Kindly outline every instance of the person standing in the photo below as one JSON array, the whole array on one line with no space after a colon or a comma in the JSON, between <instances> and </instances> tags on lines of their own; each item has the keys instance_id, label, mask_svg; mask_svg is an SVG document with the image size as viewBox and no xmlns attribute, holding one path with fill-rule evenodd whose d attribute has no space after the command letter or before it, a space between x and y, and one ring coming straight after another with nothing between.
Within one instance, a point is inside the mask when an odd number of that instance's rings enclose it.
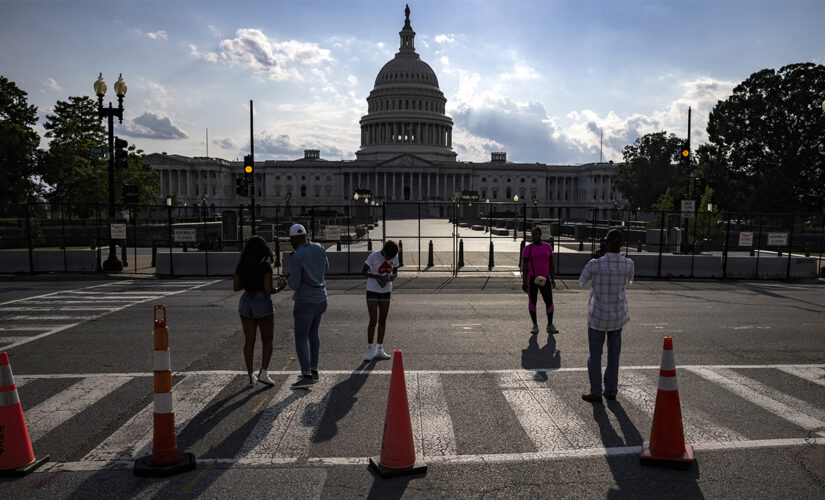
<instances>
[{"instance_id":1,"label":"person standing","mask_svg":"<svg viewBox=\"0 0 825 500\"><path fill-rule=\"evenodd\" d=\"M271 265L273 261L273 253L264 239L259 236L253 236L246 243L241 253L240 261L236 267L233 282L233 291L245 290L240 300L238 310L241 320L245 338L244 347L244 357L249 379L248 387L253 387L258 381L271 386L275 383L267 373L269 361L271 357L274 328L274 309L271 296L286 287L286 282L282 277L273 289L273 271ZM253 374L253 363L256 332L260 328L262 342L261 367L257 377Z\"/></svg>"},{"instance_id":2,"label":"person standing","mask_svg":"<svg viewBox=\"0 0 825 500\"><path fill-rule=\"evenodd\" d=\"M579 278L579 285L583 286L587 281L592 281L588 305L588 329L589 357L587 363L590 387L590 391L581 396L586 402L602 403L602 395L609 400L615 400L618 392L618 376L622 329L629 320L629 311L626 295L626 286L634 280L635 266L633 261L620 255L623 242L623 233L619 230L615 229L608 232L606 239L606 250L599 249L591 260L586 265ZM606 338L607 342L607 364L604 375L604 391L602 391L601 368L601 358Z\"/></svg>"},{"instance_id":3,"label":"person standing","mask_svg":"<svg viewBox=\"0 0 825 500\"><path fill-rule=\"evenodd\" d=\"M289 230L290 241L294 251L290 260L290 273L287 279L289 285L294 291L293 299L294 303L293 313L296 353L301 369L301 374L296 382L290 385L294 389L302 389L310 387L317 382L319 375L318 369L320 344L319 327L322 315L327 310L327 297L325 275L329 267L325 250L320 244L308 241L305 227L300 224L293 224Z\"/></svg>"},{"instance_id":4,"label":"person standing","mask_svg":"<svg viewBox=\"0 0 825 500\"><path fill-rule=\"evenodd\" d=\"M532 231L532 243L527 245L522 252L522 263L523 291L528 294L528 309L533 324L531 334L538 334L539 329L537 319L537 299L540 292L546 308L547 320L546 332L552 334L559 333L553 323L554 309L552 290L556 285L554 278L554 266L552 260L553 251L550 244L541 241L542 233L540 227L534 227Z\"/></svg>"},{"instance_id":5,"label":"person standing","mask_svg":"<svg viewBox=\"0 0 825 500\"><path fill-rule=\"evenodd\" d=\"M382 250L371 253L366 260L362 270L362 275L367 277L366 292L366 297L369 319L367 334L368 338L368 344L364 360L371 361L374 357L378 359L390 359L391 356L384 351L383 342L386 326L386 321L390 304L392 288L392 283L397 276L397 270L400 265L398 257L399 247L393 240L387 240L384 245ZM376 324L378 328L377 345L373 346Z\"/></svg>"}]
</instances>

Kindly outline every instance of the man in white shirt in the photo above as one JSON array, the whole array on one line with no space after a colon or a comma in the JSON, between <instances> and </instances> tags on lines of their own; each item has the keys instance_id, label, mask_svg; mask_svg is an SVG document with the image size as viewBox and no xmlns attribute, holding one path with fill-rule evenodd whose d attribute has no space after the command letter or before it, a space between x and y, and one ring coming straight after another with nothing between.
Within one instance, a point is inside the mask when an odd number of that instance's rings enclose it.
<instances>
[{"instance_id":1,"label":"man in white shirt","mask_svg":"<svg viewBox=\"0 0 825 500\"><path fill-rule=\"evenodd\" d=\"M609 400L615 400L618 389L618 375L622 328L629 320L628 304L626 298L626 285L634 280L635 266L633 261L621 256L621 249L623 242L623 233L619 230L615 229L608 232L606 239L606 252L601 248L590 262L586 265L579 278L580 287L592 280L588 309L588 325L589 357L587 363L590 385L590 391L581 396L587 402L602 403L602 395ZM606 337L607 341L607 364L604 376L604 391L602 391L601 368L601 358Z\"/></svg>"}]
</instances>

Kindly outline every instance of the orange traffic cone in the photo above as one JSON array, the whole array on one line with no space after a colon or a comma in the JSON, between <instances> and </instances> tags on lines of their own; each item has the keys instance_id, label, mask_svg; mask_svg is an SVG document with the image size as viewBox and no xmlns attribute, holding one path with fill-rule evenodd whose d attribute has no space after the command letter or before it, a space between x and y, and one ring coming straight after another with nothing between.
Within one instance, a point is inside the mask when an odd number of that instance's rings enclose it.
<instances>
[{"instance_id":1,"label":"orange traffic cone","mask_svg":"<svg viewBox=\"0 0 825 500\"><path fill-rule=\"evenodd\" d=\"M687 469L695 461L693 446L685 444L678 391L675 362L671 337L665 337L660 368L660 376L650 440L643 443L640 460L641 464L666 466Z\"/></svg>"},{"instance_id":2,"label":"orange traffic cone","mask_svg":"<svg viewBox=\"0 0 825 500\"><path fill-rule=\"evenodd\" d=\"M413 437L405 380L402 355L401 350L395 350L394 355L380 457L371 457L369 461L371 466L375 468L379 475L383 478L422 473L427 472L427 465L422 462L416 460Z\"/></svg>"},{"instance_id":3,"label":"orange traffic cone","mask_svg":"<svg viewBox=\"0 0 825 500\"><path fill-rule=\"evenodd\" d=\"M136 459L134 466L134 474L139 476L164 477L194 469L196 465L195 456L190 453L178 454L176 439L172 394L172 376L168 334L168 329L166 325L166 308L162 305L155 305L154 310L154 424L152 455ZM160 309L163 313L163 319L157 320L157 313Z\"/></svg>"},{"instance_id":4,"label":"orange traffic cone","mask_svg":"<svg viewBox=\"0 0 825 500\"><path fill-rule=\"evenodd\" d=\"M34 455L8 357L6 352L0 352L0 476L22 476L28 474L48 460L48 455L36 460Z\"/></svg>"}]
</instances>

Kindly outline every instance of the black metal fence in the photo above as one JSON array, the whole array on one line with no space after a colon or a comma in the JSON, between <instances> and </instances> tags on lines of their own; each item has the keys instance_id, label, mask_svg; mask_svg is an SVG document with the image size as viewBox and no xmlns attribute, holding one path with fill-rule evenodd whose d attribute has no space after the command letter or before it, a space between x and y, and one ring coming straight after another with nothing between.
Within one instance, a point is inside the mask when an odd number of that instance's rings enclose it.
<instances>
[{"instance_id":1,"label":"black metal fence","mask_svg":"<svg viewBox=\"0 0 825 500\"><path fill-rule=\"evenodd\" d=\"M800 276L797 267L812 266L819 275L825 251L825 218L823 214L727 213L701 211L691 214L572 206L560 207L535 203L459 201L446 202L376 201L368 199L339 205L258 205L253 216L248 206L182 206L140 205L119 209L110 227L106 205L77 203L16 205L0 211L0 272L99 271L101 262L109 257L109 238L115 238L118 259L124 263L124 273L155 273L158 253L168 254L170 268L164 273L175 274L174 263L182 253L204 253L202 275L226 274L226 270L209 269L209 253L238 251L253 233L264 237L277 252L279 266L282 252L289 251L288 226L303 223L313 240L324 244L331 253L347 254L334 272L342 274L359 273L362 254L379 248L388 238L401 242L404 269L456 273L519 271L522 247L531 240L530 229L542 226L545 240L553 242L558 274L576 275L610 228L622 228L626 237L623 253L637 260L637 273L658 277L785 278Z\"/></svg>"}]
</instances>

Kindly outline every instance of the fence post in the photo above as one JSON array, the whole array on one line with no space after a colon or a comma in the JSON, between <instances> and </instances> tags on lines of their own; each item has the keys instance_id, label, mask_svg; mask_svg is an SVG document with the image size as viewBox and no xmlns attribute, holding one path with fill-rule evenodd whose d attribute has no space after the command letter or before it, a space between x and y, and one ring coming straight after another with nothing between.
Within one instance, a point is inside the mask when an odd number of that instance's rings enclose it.
<instances>
[{"instance_id":1,"label":"fence post","mask_svg":"<svg viewBox=\"0 0 825 500\"><path fill-rule=\"evenodd\" d=\"M726 231L726 235L723 247L722 275L723 280L726 278L726 274L728 251L729 244L730 224L730 215L726 218L727 220Z\"/></svg>"},{"instance_id":2,"label":"fence post","mask_svg":"<svg viewBox=\"0 0 825 500\"><path fill-rule=\"evenodd\" d=\"M33 245L31 231L32 231L31 226L30 206L28 200L26 203L26 227L28 247L30 273L34 273L33 260Z\"/></svg>"},{"instance_id":3,"label":"fence post","mask_svg":"<svg viewBox=\"0 0 825 500\"><path fill-rule=\"evenodd\" d=\"M786 274L786 279L790 279L790 272L792 256L793 246L792 248L793 242L794 231L795 219L795 211L791 216L791 227L788 245L788 258Z\"/></svg>"},{"instance_id":4,"label":"fence post","mask_svg":"<svg viewBox=\"0 0 825 500\"><path fill-rule=\"evenodd\" d=\"M209 244L207 225L205 216L203 221L204 229L204 244L205 266L206 276L209 276L209 262L208 258Z\"/></svg>"},{"instance_id":5,"label":"fence post","mask_svg":"<svg viewBox=\"0 0 825 500\"><path fill-rule=\"evenodd\" d=\"M98 202L95 207L96 209L96 214L97 224L96 222L97 236L96 244L97 250L97 272L102 272L101 261L102 258L101 253L101 248L100 243L101 239L100 230L100 207Z\"/></svg>"},{"instance_id":6,"label":"fence post","mask_svg":"<svg viewBox=\"0 0 825 500\"><path fill-rule=\"evenodd\" d=\"M62 244L63 248L64 272L68 272L67 259L67 247L65 231L65 222L64 203L62 202L60 203L61 217Z\"/></svg>"},{"instance_id":7,"label":"fence post","mask_svg":"<svg viewBox=\"0 0 825 500\"><path fill-rule=\"evenodd\" d=\"M121 247L121 258L123 266L124 267L128 267L127 256L127 248L126 241L125 239Z\"/></svg>"},{"instance_id":8,"label":"fence post","mask_svg":"<svg viewBox=\"0 0 825 500\"><path fill-rule=\"evenodd\" d=\"M169 249L169 255L170 275L174 277L173 256L173 242L172 219L172 207L168 205L167 210L167 223L168 227Z\"/></svg>"},{"instance_id":9,"label":"fence post","mask_svg":"<svg viewBox=\"0 0 825 500\"><path fill-rule=\"evenodd\" d=\"M417 262L418 272L422 271L421 270L421 201L417 202L418 222L418 226L417 245L418 255Z\"/></svg>"},{"instance_id":10,"label":"fence post","mask_svg":"<svg viewBox=\"0 0 825 500\"><path fill-rule=\"evenodd\" d=\"M151 267L156 267L157 244L157 241L154 235L153 236L152 242L151 261Z\"/></svg>"},{"instance_id":11,"label":"fence post","mask_svg":"<svg viewBox=\"0 0 825 500\"><path fill-rule=\"evenodd\" d=\"M133 257L134 261L133 269L135 274L137 274L138 262L137 255L138 233L137 208L137 206L132 206L132 218L134 222L133 227L134 237L133 241L134 245L133 247L134 251Z\"/></svg>"},{"instance_id":12,"label":"fence post","mask_svg":"<svg viewBox=\"0 0 825 500\"><path fill-rule=\"evenodd\" d=\"M522 240L520 246L518 262L518 267L521 271L523 258L522 258L526 240Z\"/></svg>"},{"instance_id":13,"label":"fence post","mask_svg":"<svg viewBox=\"0 0 825 500\"><path fill-rule=\"evenodd\" d=\"M657 273L657 278L661 278L662 257L663 249L664 223L665 225L665 213L666 212L662 211L660 217L660 229L658 254Z\"/></svg>"},{"instance_id":14,"label":"fence post","mask_svg":"<svg viewBox=\"0 0 825 500\"><path fill-rule=\"evenodd\" d=\"M383 204L382 202L382 246L386 241L386 202L385 200Z\"/></svg>"},{"instance_id":15,"label":"fence post","mask_svg":"<svg viewBox=\"0 0 825 500\"><path fill-rule=\"evenodd\" d=\"M310 207L310 239L314 241L316 239L315 236L315 207L314 205Z\"/></svg>"},{"instance_id":16,"label":"fence post","mask_svg":"<svg viewBox=\"0 0 825 500\"><path fill-rule=\"evenodd\" d=\"M819 249L818 253L819 255L817 269L817 276L821 277L825 277L825 274L823 274L821 265L822 257L823 253L825 253L825 214L819 214L822 222L821 227L821 236Z\"/></svg>"}]
</instances>

